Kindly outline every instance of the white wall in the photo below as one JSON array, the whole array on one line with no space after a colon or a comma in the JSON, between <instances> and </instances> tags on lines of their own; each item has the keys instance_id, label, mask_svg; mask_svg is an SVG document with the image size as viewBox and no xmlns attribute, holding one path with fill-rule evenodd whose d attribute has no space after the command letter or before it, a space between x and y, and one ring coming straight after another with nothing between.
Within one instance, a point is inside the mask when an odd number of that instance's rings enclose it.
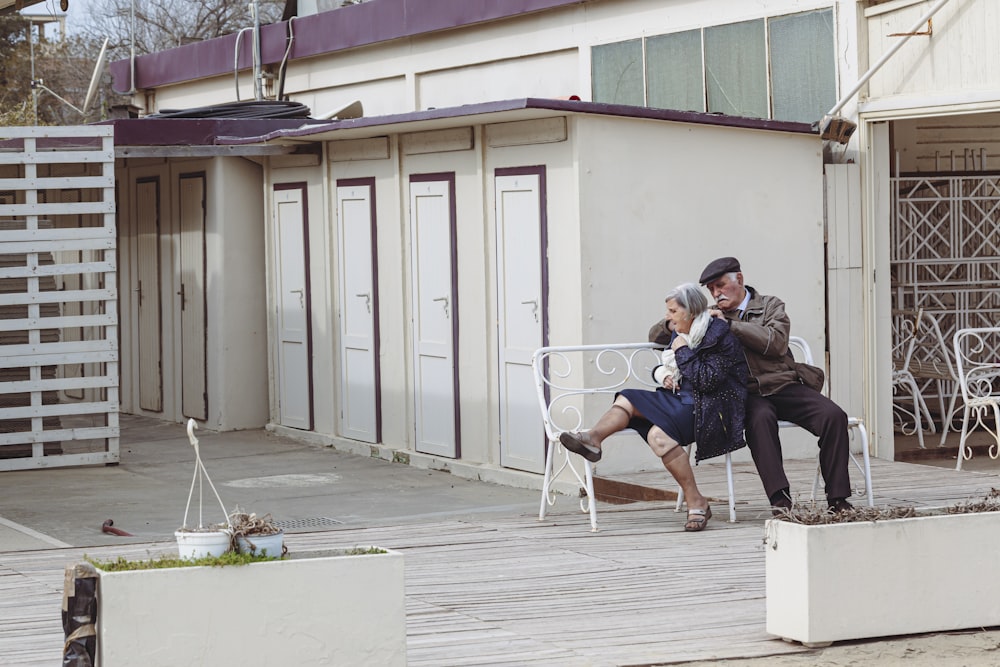
<instances>
[{"instance_id":1,"label":"white wall","mask_svg":"<svg viewBox=\"0 0 1000 667\"><path fill-rule=\"evenodd\" d=\"M822 168L821 143L817 136L683 124L584 117L577 119L580 172L581 226L582 340L552 340L553 344L645 341L649 326L664 315L664 294L682 282L696 282L706 264L721 255L739 257L746 281L764 294L773 294L785 300L794 335L803 336L817 354L825 348L825 291ZM792 431L783 437L785 458L816 456L815 440Z\"/></svg>"},{"instance_id":2,"label":"white wall","mask_svg":"<svg viewBox=\"0 0 1000 667\"><path fill-rule=\"evenodd\" d=\"M943 5L932 18L932 36L920 35L911 37L887 63L872 77L868 87L868 98L887 104L894 103L888 98L898 97L903 104L906 98L919 97L923 105L956 103L984 100L998 101L997 82L1000 78L1000 60L997 56L996 36L1000 26L1000 4L986 0L952 0ZM900 37L892 35L907 32L934 5L930 0L919 2L896 3L883 7L876 6L866 10L869 52L872 63L897 43ZM917 31L928 31L925 23Z\"/></svg>"},{"instance_id":3,"label":"white wall","mask_svg":"<svg viewBox=\"0 0 1000 667\"><path fill-rule=\"evenodd\" d=\"M263 173L259 165L241 158L219 158L208 161L206 202L207 208L206 241L206 292L209 305L207 361L208 365L209 417L214 429L228 430L263 427L268 421L268 388L265 247L264 242L264 213L262 205Z\"/></svg>"},{"instance_id":4,"label":"white wall","mask_svg":"<svg viewBox=\"0 0 1000 667\"><path fill-rule=\"evenodd\" d=\"M260 166L240 158L207 159L152 159L119 161L115 171L119 187L119 236L121 296L121 411L175 421L184 421L181 405L181 351L184 344L205 345L208 416L204 423L210 429L226 430L261 427L268 422L267 336L265 311L264 214L262 206L262 172ZM136 234L133 192L135 179L156 176L160 179L161 218L160 283L162 330L162 412L143 412L138 401L139 370L138 366L137 275ZM207 313L205 341L183 341L179 319L180 308L178 258L180 244L178 237L177 187L179 175L205 172L205 292Z\"/></svg>"},{"instance_id":5,"label":"white wall","mask_svg":"<svg viewBox=\"0 0 1000 667\"><path fill-rule=\"evenodd\" d=\"M581 173L581 223L585 240L583 250L583 283L590 286L584 293L583 318L592 320L585 342L644 340L649 326L664 315L663 295L680 282L696 282L705 265L716 257L731 255L740 258L747 283L767 294L778 294L786 303L795 335L805 336L813 348L822 349L825 335L822 166L821 143L817 136L753 130L585 117L578 120Z\"/></svg>"}]
</instances>

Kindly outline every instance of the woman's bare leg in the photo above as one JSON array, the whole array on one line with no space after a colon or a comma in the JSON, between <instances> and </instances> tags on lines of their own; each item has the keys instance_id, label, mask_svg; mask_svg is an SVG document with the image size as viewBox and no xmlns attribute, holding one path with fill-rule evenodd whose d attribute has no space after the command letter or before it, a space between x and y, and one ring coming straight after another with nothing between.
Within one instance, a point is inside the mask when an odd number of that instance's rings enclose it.
<instances>
[{"instance_id":1,"label":"woman's bare leg","mask_svg":"<svg viewBox=\"0 0 1000 667\"><path fill-rule=\"evenodd\" d=\"M648 440L650 446L654 453L660 456L664 466L682 488L689 509L704 509L708 508L708 502L698 489L686 450L670 437L661 429L655 425L650 429Z\"/></svg>"},{"instance_id":2,"label":"woman's bare leg","mask_svg":"<svg viewBox=\"0 0 1000 667\"><path fill-rule=\"evenodd\" d=\"M591 445L600 448L603 440L609 436L626 428L635 411L631 403L623 396L619 395L613 404L608 410L587 433Z\"/></svg>"}]
</instances>

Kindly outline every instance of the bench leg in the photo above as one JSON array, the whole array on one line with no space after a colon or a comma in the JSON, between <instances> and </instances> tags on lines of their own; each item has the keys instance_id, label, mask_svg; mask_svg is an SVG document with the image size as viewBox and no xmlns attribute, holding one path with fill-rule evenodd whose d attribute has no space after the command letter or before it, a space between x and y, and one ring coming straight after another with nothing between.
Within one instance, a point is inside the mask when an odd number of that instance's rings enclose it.
<instances>
[{"instance_id":1,"label":"bench leg","mask_svg":"<svg viewBox=\"0 0 1000 667\"><path fill-rule=\"evenodd\" d=\"M734 484L732 468L731 453L726 453L726 468L728 495L729 517L729 523L736 523ZM683 489L678 486L677 496L677 500L674 512L680 512L684 503L684 496ZM695 452L693 447L689 449L689 456Z\"/></svg>"},{"instance_id":2,"label":"bench leg","mask_svg":"<svg viewBox=\"0 0 1000 667\"><path fill-rule=\"evenodd\" d=\"M597 512L593 481L593 470L590 462L582 459L584 466L584 474L581 478L580 473L570 459L570 453L563 450L557 440L550 440L546 457L538 521L544 520L546 515L548 506L554 505L555 495L551 489L555 479L562 471L568 468L584 488L587 496L580 501L581 510L589 513L593 533L597 531ZM563 452L564 460L557 472L554 469L554 458L558 449Z\"/></svg>"},{"instance_id":3,"label":"bench leg","mask_svg":"<svg viewBox=\"0 0 1000 667\"><path fill-rule=\"evenodd\" d=\"M726 453L726 467L728 491L729 519L730 523L736 523L735 500L734 485L731 456L731 453Z\"/></svg>"},{"instance_id":4,"label":"bench leg","mask_svg":"<svg viewBox=\"0 0 1000 667\"><path fill-rule=\"evenodd\" d=\"M860 441L863 460L863 464L858 462L853 453L849 452L850 461L862 474L864 478L866 500L869 507L875 507L870 468L870 456L868 448L868 440L867 431L863 423L859 421L849 425L849 429L857 429ZM821 476L821 468L819 464L817 454L817 464L812 489L811 500L815 501Z\"/></svg>"},{"instance_id":5,"label":"bench leg","mask_svg":"<svg viewBox=\"0 0 1000 667\"><path fill-rule=\"evenodd\" d=\"M821 475L821 467L818 460L818 454L817 459L816 470L814 475L814 479L810 499L811 501L815 501L818 490L819 482Z\"/></svg>"},{"instance_id":6,"label":"bench leg","mask_svg":"<svg viewBox=\"0 0 1000 667\"><path fill-rule=\"evenodd\" d=\"M678 485L677 495L677 499L674 511L677 512L681 512L684 505L684 492L682 488ZM686 450L689 457L689 461L694 454L694 447L689 445Z\"/></svg>"},{"instance_id":7,"label":"bench leg","mask_svg":"<svg viewBox=\"0 0 1000 667\"><path fill-rule=\"evenodd\" d=\"M550 440L548 444L545 462L540 508L538 520L541 521L545 519L548 506L554 504L554 497L551 492L553 459L556 446L555 442Z\"/></svg>"},{"instance_id":8,"label":"bench leg","mask_svg":"<svg viewBox=\"0 0 1000 667\"><path fill-rule=\"evenodd\" d=\"M587 512L589 511L591 524L592 528L592 532L598 532L597 521L597 515L596 502L593 484L593 469L590 461L584 459L586 487Z\"/></svg>"},{"instance_id":9,"label":"bench leg","mask_svg":"<svg viewBox=\"0 0 1000 667\"><path fill-rule=\"evenodd\" d=\"M863 423L859 422L854 426L858 430L861 443L864 468L865 484L868 506L875 507L870 467L870 461L869 444L867 431Z\"/></svg>"}]
</instances>

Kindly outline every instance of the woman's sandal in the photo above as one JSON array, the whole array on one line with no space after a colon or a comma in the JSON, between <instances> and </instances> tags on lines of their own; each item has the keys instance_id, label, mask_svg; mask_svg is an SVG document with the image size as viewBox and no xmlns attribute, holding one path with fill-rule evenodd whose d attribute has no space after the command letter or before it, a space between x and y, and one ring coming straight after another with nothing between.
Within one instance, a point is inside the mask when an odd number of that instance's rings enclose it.
<instances>
[{"instance_id":1,"label":"woman's sandal","mask_svg":"<svg viewBox=\"0 0 1000 667\"><path fill-rule=\"evenodd\" d=\"M572 432L562 432L559 438L560 442L566 449L579 455L592 462L597 462L601 459L602 455L601 449L593 446L589 442L589 437L586 433Z\"/></svg>"},{"instance_id":2,"label":"woman's sandal","mask_svg":"<svg viewBox=\"0 0 1000 667\"><path fill-rule=\"evenodd\" d=\"M696 532L704 530L708 521L712 516L711 507L704 509L693 508L688 510L688 516L684 528L685 532Z\"/></svg>"}]
</instances>

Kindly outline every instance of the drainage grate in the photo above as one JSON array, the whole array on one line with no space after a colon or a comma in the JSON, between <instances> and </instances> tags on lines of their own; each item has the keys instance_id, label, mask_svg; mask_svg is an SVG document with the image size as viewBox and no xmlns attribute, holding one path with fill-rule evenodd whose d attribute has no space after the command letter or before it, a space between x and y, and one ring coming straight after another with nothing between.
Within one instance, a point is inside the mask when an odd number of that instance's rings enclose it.
<instances>
[{"instance_id":1,"label":"drainage grate","mask_svg":"<svg viewBox=\"0 0 1000 667\"><path fill-rule=\"evenodd\" d=\"M275 525L283 529L288 530L316 528L323 528L332 526L343 525L344 522L336 519L325 517L314 517L312 518L298 519L278 520L274 521Z\"/></svg>"}]
</instances>

